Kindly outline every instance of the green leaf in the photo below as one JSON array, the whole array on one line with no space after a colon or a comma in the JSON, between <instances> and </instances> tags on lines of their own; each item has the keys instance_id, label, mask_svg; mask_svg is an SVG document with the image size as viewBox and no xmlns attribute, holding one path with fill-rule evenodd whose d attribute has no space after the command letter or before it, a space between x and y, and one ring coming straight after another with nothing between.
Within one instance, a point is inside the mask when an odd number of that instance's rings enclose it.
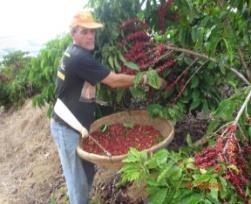
<instances>
[{"instance_id":1,"label":"green leaf","mask_svg":"<svg viewBox=\"0 0 251 204\"><path fill-rule=\"evenodd\" d=\"M192 98L195 102L196 101L200 99L200 91L196 89L196 91L195 89L192 93Z\"/></svg>"},{"instance_id":2,"label":"green leaf","mask_svg":"<svg viewBox=\"0 0 251 204\"><path fill-rule=\"evenodd\" d=\"M167 176L167 175L169 172L169 171L172 167L172 165L168 165L164 168L165 169L161 171L157 178L157 182L159 183L163 180L167 178L165 177L169 178L170 175Z\"/></svg>"},{"instance_id":3,"label":"green leaf","mask_svg":"<svg viewBox=\"0 0 251 204\"><path fill-rule=\"evenodd\" d=\"M196 177L194 181L191 183L195 186L198 185L202 185L204 183L208 183L211 178L211 175L210 175L206 173L205 174L194 176Z\"/></svg>"},{"instance_id":4,"label":"green leaf","mask_svg":"<svg viewBox=\"0 0 251 204\"><path fill-rule=\"evenodd\" d=\"M194 158L190 157L189 157L185 159L184 160L185 168L190 169L194 169L198 167L195 167L195 166L194 162L195 164L194 160L195 162Z\"/></svg>"},{"instance_id":5,"label":"green leaf","mask_svg":"<svg viewBox=\"0 0 251 204\"><path fill-rule=\"evenodd\" d=\"M133 82L134 83L134 87L141 85L142 78L144 74L143 72L140 72L136 74Z\"/></svg>"},{"instance_id":6,"label":"green leaf","mask_svg":"<svg viewBox=\"0 0 251 204\"><path fill-rule=\"evenodd\" d=\"M134 127L134 123L131 121L124 121L123 124L124 127L127 128L133 128Z\"/></svg>"},{"instance_id":7,"label":"green leaf","mask_svg":"<svg viewBox=\"0 0 251 204\"><path fill-rule=\"evenodd\" d=\"M108 59L109 66L114 70L114 65L112 56L109 56Z\"/></svg>"},{"instance_id":8,"label":"green leaf","mask_svg":"<svg viewBox=\"0 0 251 204\"><path fill-rule=\"evenodd\" d=\"M219 125L219 121L215 120L213 120L209 123L206 134L210 134L214 132Z\"/></svg>"},{"instance_id":9,"label":"green leaf","mask_svg":"<svg viewBox=\"0 0 251 204\"><path fill-rule=\"evenodd\" d=\"M150 187L150 188L146 190L149 192L153 189L153 190L155 194L156 188L157 187L159 187L159 183L157 182L155 178L154 179L150 178L149 179L147 182L148 187Z\"/></svg>"},{"instance_id":10,"label":"green leaf","mask_svg":"<svg viewBox=\"0 0 251 204\"><path fill-rule=\"evenodd\" d=\"M192 90L193 88L197 88L199 84L199 80L197 76L194 76L191 82L191 86Z\"/></svg>"},{"instance_id":11,"label":"green leaf","mask_svg":"<svg viewBox=\"0 0 251 204\"><path fill-rule=\"evenodd\" d=\"M220 36L217 38L217 36L215 37L207 43L207 49L210 56L215 55L217 48L217 47L221 40L222 40Z\"/></svg>"},{"instance_id":12,"label":"green leaf","mask_svg":"<svg viewBox=\"0 0 251 204\"><path fill-rule=\"evenodd\" d=\"M168 174L169 178L175 181L181 180L180 179L182 176L182 169L179 167L175 165L169 170Z\"/></svg>"},{"instance_id":13,"label":"green leaf","mask_svg":"<svg viewBox=\"0 0 251 204\"><path fill-rule=\"evenodd\" d=\"M228 39L223 38L223 40L225 44L227 51L230 62L232 63L234 55L232 46L229 42L229 41L226 40Z\"/></svg>"},{"instance_id":14,"label":"green leaf","mask_svg":"<svg viewBox=\"0 0 251 204\"><path fill-rule=\"evenodd\" d=\"M248 129L248 135L251 141L251 125Z\"/></svg>"},{"instance_id":15,"label":"green leaf","mask_svg":"<svg viewBox=\"0 0 251 204\"><path fill-rule=\"evenodd\" d=\"M219 194L220 192L220 197L221 199L225 199L227 197L228 191L228 186L227 182L223 177L219 177L220 183L220 190Z\"/></svg>"},{"instance_id":16,"label":"green leaf","mask_svg":"<svg viewBox=\"0 0 251 204\"><path fill-rule=\"evenodd\" d=\"M219 185L218 181L214 178L210 180L209 182L210 192L210 196L215 200L213 201L219 202L218 197L219 189Z\"/></svg>"},{"instance_id":17,"label":"green leaf","mask_svg":"<svg viewBox=\"0 0 251 204\"><path fill-rule=\"evenodd\" d=\"M221 101L221 102L218 107L214 114L215 116L216 114L218 118L219 117L226 121L229 121L233 119L233 115L236 110L236 105L237 105L235 101L230 100L226 99L228 100Z\"/></svg>"},{"instance_id":18,"label":"green leaf","mask_svg":"<svg viewBox=\"0 0 251 204\"><path fill-rule=\"evenodd\" d=\"M207 100L203 100L203 107L202 108L203 112L208 113L209 112L209 108Z\"/></svg>"},{"instance_id":19,"label":"green leaf","mask_svg":"<svg viewBox=\"0 0 251 204\"><path fill-rule=\"evenodd\" d=\"M161 166L165 164L166 164L168 157L168 151L165 149L161 149L163 150L160 150L153 154L153 155L149 160L147 163L147 166L150 168L156 168Z\"/></svg>"},{"instance_id":20,"label":"green leaf","mask_svg":"<svg viewBox=\"0 0 251 204\"><path fill-rule=\"evenodd\" d=\"M210 37L212 32L216 27L216 25L214 25L209 29L208 29L205 35L205 41L207 41Z\"/></svg>"},{"instance_id":21,"label":"green leaf","mask_svg":"<svg viewBox=\"0 0 251 204\"><path fill-rule=\"evenodd\" d=\"M100 129L103 134L106 130L107 132L108 126L107 124L103 124L100 128Z\"/></svg>"},{"instance_id":22,"label":"green leaf","mask_svg":"<svg viewBox=\"0 0 251 204\"><path fill-rule=\"evenodd\" d=\"M131 171L130 174L130 180L132 181L137 180L140 176L140 172L138 171Z\"/></svg>"},{"instance_id":23,"label":"green leaf","mask_svg":"<svg viewBox=\"0 0 251 204\"><path fill-rule=\"evenodd\" d=\"M239 170L237 166L233 164L231 164L226 167L229 168L231 170L235 171L237 175L239 174Z\"/></svg>"},{"instance_id":24,"label":"green leaf","mask_svg":"<svg viewBox=\"0 0 251 204\"><path fill-rule=\"evenodd\" d=\"M115 57L114 60L114 65L117 72L121 72L121 66L118 61L117 57Z\"/></svg>"},{"instance_id":25,"label":"green leaf","mask_svg":"<svg viewBox=\"0 0 251 204\"><path fill-rule=\"evenodd\" d=\"M211 70L215 68L217 66L215 62L209 62L207 67L210 71Z\"/></svg>"},{"instance_id":26,"label":"green leaf","mask_svg":"<svg viewBox=\"0 0 251 204\"><path fill-rule=\"evenodd\" d=\"M149 198L149 204L163 204L161 203L165 204L164 202L167 195L167 189L163 188L165 189L156 189L156 193L151 195Z\"/></svg>"},{"instance_id":27,"label":"green leaf","mask_svg":"<svg viewBox=\"0 0 251 204\"><path fill-rule=\"evenodd\" d=\"M212 203L217 204L221 204L221 203L218 198L218 192L219 194L218 190L217 190L213 188L213 189L210 190L210 192L207 196L207 197Z\"/></svg>"},{"instance_id":28,"label":"green leaf","mask_svg":"<svg viewBox=\"0 0 251 204\"><path fill-rule=\"evenodd\" d=\"M197 27L196 37L195 35L193 36L198 38L194 40L196 40L195 43L196 41L195 47L199 49L201 49L201 47L202 47L204 42L203 38L205 30L205 28L203 27L199 27L198 29Z\"/></svg>"},{"instance_id":29,"label":"green leaf","mask_svg":"<svg viewBox=\"0 0 251 204\"><path fill-rule=\"evenodd\" d=\"M191 135L188 133L186 136L186 141L189 147L190 145L190 147L193 146L192 139L191 140Z\"/></svg>"},{"instance_id":30,"label":"green leaf","mask_svg":"<svg viewBox=\"0 0 251 204\"><path fill-rule=\"evenodd\" d=\"M119 104L121 104L126 91L126 89L118 88L116 91L116 102Z\"/></svg>"},{"instance_id":31,"label":"green leaf","mask_svg":"<svg viewBox=\"0 0 251 204\"><path fill-rule=\"evenodd\" d=\"M206 174L208 171L205 169L200 168L199 170L201 174Z\"/></svg>"},{"instance_id":32,"label":"green leaf","mask_svg":"<svg viewBox=\"0 0 251 204\"><path fill-rule=\"evenodd\" d=\"M173 121L174 121L182 117L182 109L180 105L179 106L177 105L173 105L173 106L168 108L167 110L168 114L168 118L172 120Z\"/></svg>"},{"instance_id":33,"label":"green leaf","mask_svg":"<svg viewBox=\"0 0 251 204\"><path fill-rule=\"evenodd\" d=\"M138 65L132 62L124 62L124 65L129 68L133 70L139 71L139 69Z\"/></svg>"},{"instance_id":34,"label":"green leaf","mask_svg":"<svg viewBox=\"0 0 251 204\"><path fill-rule=\"evenodd\" d=\"M203 204L214 204L216 203L212 203L210 200L206 199L204 201L203 199Z\"/></svg>"},{"instance_id":35,"label":"green leaf","mask_svg":"<svg viewBox=\"0 0 251 204\"><path fill-rule=\"evenodd\" d=\"M118 52L118 54L119 60L123 62L124 63L126 63L127 62L123 55L122 56L121 52Z\"/></svg>"},{"instance_id":36,"label":"green leaf","mask_svg":"<svg viewBox=\"0 0 251 204\"><path fill-rule=\"evenodd\" d=\"M146 72L147 76L147 84L148 84L152 87L156 89L159 89L161 84L160 83L160 79L156 71L151 69L150 70Z\"/></svg>"},{"instance_id":37,"label":"green leaf","mask_svg":"<svg viewBox=\"0 0 251 204\"><path fill-rule=\"evenodd\" d=\"M178 38L178 39L182 44L186 44L188 40L188 36L190 35L190 29L187 28L189 27L181 27L179 31Z\"/></svg>"},{"instance_id":38,"label":"green leaf","mask_svg":"<svg viewBox=\"0 0 251 204\"><path fill-rule=\"evenodd\" d=\"M130 90L131 93L134 98L144 99L146 96L146 92L144 91L145 90L139 87L131 87Z\"/></svg>"},{"instance_id":39,"label":"green leaf","mask_svg":"<svg viewBox=\"0 0 251 204\"><path fill-rule=\"evenodd\" d=\"M192 192L190 192L192 193L188 195L182 199L179 203L182 204L196 204L200 203L200 201L204 200L204 199L203 195L198 193Z\"/></svg>"},{"instance_id":40,"label":"green leaf","mask_svg":"<svg viewBox=\"0 0 251 204\"><path fill-rule=\"evenodd\" d=\"M191 28L193 29L192 30L191 34L193 42L196 42L198 39L198 28L199 27L195 26Z\"/></svg>"},{"instance_id":41,"label":"green leaf","mask_svg":"<svg viewBox=\"0 0 251 204\"><path fill-rule=\"evenodd\" d=\"M201 100L199 99L193 99L192 103L190 107L190 111L195 109L201 104Z\"/></svg>"},{"instance_id":42,"label":"green leaf","mask_svg":"<svg viewBox=\"0 0 251 204\"><path fill-rule=\"evenodd\" d=\"M226 58L225 60L224 58L220 60L219 65L220 70L223 75L227 74L226 73L226 69L225 66L226 62Z\"/></svg>"},{"instance_id":43,"label":"green leaf","mask_svg":"<svg viewBox=\"0 0 251 204\"><path fill-rule=\"evenodd\" d=\"M139 161L140 156L138 155L141 153L134 148L130 148L128 152L128 156L123 160L123 162L128 163L135 162Z\"/></svg>"},{"instance_id":44,"label":"green leaf","mask_svg":"<svg viewBox=\"0 0 251 204\"><path fill-rule=\"evenodd\" d=\"M151 104L147 106L147 110L148 112L151 116L152 117L163 116L163 107L159 104Z\"/></svg>"}]
</instances>

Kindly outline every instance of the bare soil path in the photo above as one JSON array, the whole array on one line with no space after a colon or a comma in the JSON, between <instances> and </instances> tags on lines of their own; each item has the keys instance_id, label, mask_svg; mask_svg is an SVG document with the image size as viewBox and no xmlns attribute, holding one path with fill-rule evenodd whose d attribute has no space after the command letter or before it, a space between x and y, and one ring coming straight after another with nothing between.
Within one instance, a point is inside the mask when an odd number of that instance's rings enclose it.
<instances>
[{"instance_id":1,"label":"bare soil path","mask_svg":"<svg viewBox=\"0 0 251 204\"><path fill-rule=\"evenodd\" d=\"M41 204L57 202L64 203L65 190L64 183L56 150L49 131L49 120L46 116L46 108L41 109L32 107L31 101L29 99L20 110L4 113L0 113L0 204L20 204L41 203Z\"/></svg>"}]
</instances>

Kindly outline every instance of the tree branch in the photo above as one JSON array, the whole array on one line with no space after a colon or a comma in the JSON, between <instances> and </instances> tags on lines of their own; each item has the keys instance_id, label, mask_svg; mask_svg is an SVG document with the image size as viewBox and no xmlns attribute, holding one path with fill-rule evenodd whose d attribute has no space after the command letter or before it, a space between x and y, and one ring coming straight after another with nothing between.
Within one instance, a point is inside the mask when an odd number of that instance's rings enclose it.
<instances>
[{"instance_id":1,"label":"tree branch","mask_svg":"<svg viewBox=\"0 0 251 204\"><path fill-rule=\"evenodd\" d=\"M250 90L242 105L237 114L236 118L233 120L235 121L231 121L227 123L222 126L216 131L213 133L209 135L205 135L200 139L195 142L194 146L198 146L203 145L208 142L209 139L213 136L217 134L217 132L218 132L223 129L232 124L234 125L238 125L238 122L240 118L243 113L244 109L247 107L248 103L249 101L250 103L251 93L251 88Z\"/></svg>"},{"instance_id":2,"label":"tree branch","mask_svg":"<svg viewBox=\"0 0 251 204\"><path fill-rule=\"evenodd\" d=\"M207 55L198 53L194 51L188 49L182 48L166 45L165 47L168 49L173 50L178 52L182 52L187 54L199 57L205 59L209 60L213 62L217 63L216 59L214 58L212 58ZM250 85L250 83L245 77L244 75L243 77L243 74L239 72L235 69L228 65L224 65L225 67L229 69L233 72L244 82L248 85Z\"/></svg>"},{"instance_id":3,"label":"tree branch","mask_svg":"<svg viewBox=\"0 0 251 204\"><path fill-rule=\"evenodd\" d=\"M238 55L239 55L242 66L245 68L247 75L248 79L251 79L251 73L245 61L243 52L242 51L239 47L238 50Z\"/></svg>"},{"instance_id":4,"label":"tree branch","mask_svg":"<svg viewBox=\"0 0 251 204\"><path fill-rule=\"evenodd\" d=\"M246 98L239 111L238 112L238 113L233 123L234 123L236 126L244 110L248 104L249 100L250 102L251 94L251 88L249 92L249 93Z\"/></svg>"},{"instance_id":5,"label":"tree branch","mask_svg":"<svg viewBox=\"0 0 251 204\"><path fill-rule=\"evenodd\" d=\"M192 79L198 72L208 61L208 60L205 62L196 69L195 71L190 77L180 91L174 100L173 104L174 103L176 103L178 99L182 94L189 83ZM196 60L194 62L198 60L196 58Z\"/></svg>"}]
</instances>

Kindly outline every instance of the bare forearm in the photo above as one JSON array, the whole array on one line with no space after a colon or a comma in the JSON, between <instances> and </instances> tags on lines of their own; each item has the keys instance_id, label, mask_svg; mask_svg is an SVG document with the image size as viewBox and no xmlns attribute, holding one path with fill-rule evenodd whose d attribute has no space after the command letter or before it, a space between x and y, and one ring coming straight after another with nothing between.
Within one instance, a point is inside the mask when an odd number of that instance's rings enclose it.
<instances>
[{"instance_id":1,"label":"bare forearm","mask_svg":"<svg viewBox=\"0 0 251 204\"><path fill-rule=\"evenodd\" d=\"M118 74L118 76L117 80L114 81L114 87L120 88L125 87L125 88L129 87L133 85L133 81L135 77L135 76L123 74Z\"/></svg>"},{"instance_id":2,"label":"bare forearm","mask_svg":"<svg viewBox=\"0 0 251 204\"><path fill-rule=\"evenodd\" d=\"M120 73L122 74L110 73L103 81L102 79L102 83L103 83L113 88L125 88L129 87L133 85L133 81L135 77L135 76L124 74Z\"/></svg>"}]
</instances>

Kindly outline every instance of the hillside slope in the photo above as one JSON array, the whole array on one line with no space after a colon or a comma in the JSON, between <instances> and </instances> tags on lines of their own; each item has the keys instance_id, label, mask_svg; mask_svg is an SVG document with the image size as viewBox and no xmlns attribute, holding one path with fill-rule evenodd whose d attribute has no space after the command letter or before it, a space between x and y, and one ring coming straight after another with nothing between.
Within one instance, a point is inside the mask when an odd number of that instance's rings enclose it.
<instances>
[{"instance_id":1,"label":"hillside slope","mask_svg":"<svg viewBox=\"0 0 251 204\"><path fill-rule=\"evenodd\" d=\"M14 112L0 113L0 194L0 204L41 203L49 203L53 201L63 203L65 192L64 182L61 171L58 156L49 129L49 120L46 115L46 108L41 109L32 107L32 101L28 100L21 109Z\"/></svg>"}]
</instances>

